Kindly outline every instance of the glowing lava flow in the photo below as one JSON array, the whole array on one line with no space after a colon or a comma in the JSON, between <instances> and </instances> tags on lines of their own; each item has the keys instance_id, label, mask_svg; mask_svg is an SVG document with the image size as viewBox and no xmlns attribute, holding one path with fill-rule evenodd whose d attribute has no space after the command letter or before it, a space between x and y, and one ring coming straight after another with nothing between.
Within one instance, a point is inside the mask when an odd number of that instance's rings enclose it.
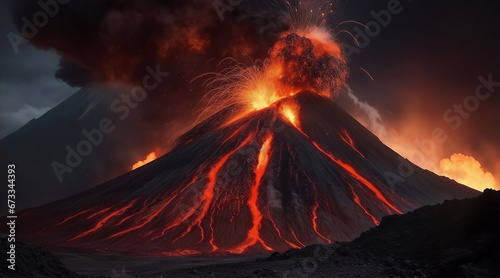
<instances>
[{"instance_id":1,"label":"glowing lava flow","mask_svg":"<svg viewBox=\"0 0 500 278\"><path fill-rule=\"evenodd\" d=\"M341 139L346 143L361 156L364 158L365 158L363 154L358 150L357 149L354 145L354 141L353 140L349 134L345 129L342 129L342 134L340 134Z\"/></svg>"},{"instance_id":2,"label":"glowing lava flow","mask_svg":"<svg viewBox=\"0 0 500 278\"><path fill-rule=\"evenodd\" d=\"M300 132L321 152L352 175L355 178L371 190L375 194L378 199L384 203L390 208L402 215L402 212L389 202L376 187L363 177L355 171L353 167L343 162L324 150L315 142L310 139L310 137L301 130L300 125L298 118L298 106L292 106L288 107L285 105L283 106L286 107L281 109L281 114Z\"/></svg>"},{"instance_id":3,"label":"glowing lava flow","mask_svg":"<svg viewBox=\"0 0 500 278\"><path fill-rule=\"evenodd\" d=\"M93 228L74 237L68 240L71 241L75 239L83 237L98 230L99 229L110 219L116 216L118 216L122 214L128 209L132 206L134 205L137 200L137 199L131 202L126 206L110 214L97 223L97 225Z\"/></svg>"},{"instance_id":4,"label":"glowing lava flow","mask_svg":"<svg viewBox=\"0 0 500 278\"><path fill-rule=\"evenodd\" d=\"M211 231L211 237L209 242L212 247L212 250L216 250L218 248L214 243L214 237L213 220L213 215L211 215L210 220L209 226ZM203 231L202 233L202 240L203 238ZM201 224L200 222L200 226L201 228Z\"/></svg>"},{"instance_id":5,"label":"glowing lava flow","mask_svg":"<svg viewBox=\"0 0 500 278\"><path fill-rule=\"evenodd\" d=\"M290 230L295 239L301 246L301 247L305 247L306 245L301 242L298 238L294 231L291 229Z\"/></svg>"},{"instance_id":6,"label":"glowing lava flow","mask_svg":"<svg viewBox=\"0 0 500 278\"><path fill-rule=\"evenodd\" d=\"M282 236L281 232L272 218L270 214L269 214L268 218L271 223L276 231L277 231L279 237L290 246L296 249L301 248L296 245L288 241Z\"/></svg>"},{"instance_id":7,"label":"glowing lava flow","mask_svg":"<svg viewBox=\"0 0 500 278\"><path fill-rule=\"evenodd\" d=\"M317 224L316 220L318 219L317 212L317 208L318 210L319 204L316 202L315 202L312 213L313 215L312 224L313 222L313 228L316 234L319 236L329 244L331 243L331 240L322 235L318 230Z\"/></svg>"},{"instance_id":8,"label":"glowing lava flow","mask_svg":"<svg viewBox=\"0 0 500 278\"><path fill-rule=\"evenodd\" d=\"M267 133L264 139L264 142L261 148L258 159L258 163L255 169L255 182L251 189L251 194L248 203L253 219L252 224L252 228L248 231L247 238L241 245L230 250L231 253L240 253L244 252L247 248L259 242L260 242L265 249L270 250L274 250L266 245L264 241L261 238L259 232L260 227L262 218L262 215L258 207L258 199L260 183L263 176L267 167L271 154L271 149L270 149L273 137L271 133Z\"/></svg>"},{"instance_id":9,"label":"glowing lava flow","mask_svg":"<svg viewBox=\"0 0 500 278\"><path fill-rule=\"evenodd\" d=\"M214 191L215 185L217 181L216 177L220 170L229 158L231 156L241 148L250 142L253 135L251 135L245 139L236 149L227 154L216 163L211 169L208 174L208 180L207 186L201 198L200 203L204 203L203 208L200 213L197 217L188 227L185 232L172 241L173 242L177 241L191 231L194 226L197 225L201 228L201 222L204 218L209 209L214 196ZM213 242L213 233L210 242L212 246L212 251L219 249ZM188 214L190 214L184 220L188 218L198 209L195 205L191 210ZM166 230L170 229L173 226L171 225L162 231L162 236Z\"/></svg>"},{"instance_id":10,"label":"glowing lava flow","mask_svg":"<svg viewBox=\"0 0 500 278\"><path fill-rule=\"evenodd\" d=\"M155 211L149 215L147 219L140 224L132 227L130 228L114 234L108 238L111 238L122 235L135 230L139 229L143 227L150 222L164 210L166 206L168 206L171 202L173 200L187 188L196 182L197 178L196 176L190 183L180 190L180 192L176 194L171 197L165 202ZM119 225L120 224L126 220L125 218Z\"/></svg>"},{"instance_id":11,"label":"glowing lava flow","mask_svg":"<svg viewBox=\"0 0 500 278\"><path fill-rule=\"evenodd\" d=\"M299 110L299 106L294 102L289 102L291 103L285 103L281 105L280 111L281 113L295 128L297 130L301 133L307 138L309 139L309 136L306 134L301 130L298 115Z\"/></svg>"},{"instance_id":12,"label":"glowing lava flow","mask_svg":"<svg viewBox=\"0 0 500 278\"><path fill-rule=\"evenodd\" d=\"M111 209L111 207L104 209L93 214L87 217L86 219L90 219L100 214L102 214Z\"/></svg>"},{"instance_id":13,"label":"glowing lava flow","mask_svg":"<svg viewBox=\"0 0 500 278\"><path fill-rule=\"evenodd\" d=\"M53 226L58 226L78 216L90 211L92 209L88 209L86 210L85 210L72 216L67 218L61 222Z\"/></svg>"},{"instance_id":14,"label":"glowing lava flow","mask_svg":"<svg viewBox=\"0 0 500 278\"><path fill-rule=\"evenodd\" d=\"M351 192L352 193L354 197L354 201L357 203L360 208L362 208L366 215L367 215L371 218L374 223L374 224L378 226L380 223L375 217L368 212L366 208L362 205L359 197L354 191L352 188L350 188Z\"/></svg>"},{"instance_id":15,"label":"glowing lava flow","mask_svg":"<svg viewBox=\"0 0 500 278\"><path fill-rule=\"evenodd\" d=\"M286 103L288 104L283 104L281 107L281 111L280 111L285 118L297 128L298 124L298 119L297 115L298 109L298 105L295 103Z\"/></svg>"},{"instance_id":16,"label":"glowing lava flow","mask_svg":"<svg viewBox=\"0 0 500 278\"><path fill-rule=\"evenodd\" d=\"M348 172L355 178L367 187L375 194L378 199L384 203L389 207L400 214L402 214L402 212L389 202L376 187L360 175L349 165L334 157L330 154L321 148L316 142L312 142L315 147L333 161L343 168Z\"/></svg>"}]
</instances>

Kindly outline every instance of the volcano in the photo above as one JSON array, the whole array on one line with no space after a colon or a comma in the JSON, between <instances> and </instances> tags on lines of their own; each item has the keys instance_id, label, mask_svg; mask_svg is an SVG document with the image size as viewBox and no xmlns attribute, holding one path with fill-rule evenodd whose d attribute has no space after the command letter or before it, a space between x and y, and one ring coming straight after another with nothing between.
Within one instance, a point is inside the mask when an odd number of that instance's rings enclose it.
<instances>
[{"instance_id":1,"label":"volcano","mask_svg":"<svg viewBox=\"0 0 500 278\"><path fill-rule=\"evenodd\" d=\"M225 108L199 124L179 138L176 147L167 154L144 166L117 178L71 197L35 208L22 211L19 215L19 238L54 248L67 247L112 252L129 252L139 254L161 254L165 255L249 253L281 251L313 244L352 240L368 228L378 225L383 216L403 213L425 205L441 203L445 199L464 198L479 195L476 191L413 165L386 146L375 136L327 97L305 91L278 101L263 109L245 114L235 105ZM390 178L400 174L402 166L414 169L412 174L396 183Z\"/></svg>"}]
</instances>

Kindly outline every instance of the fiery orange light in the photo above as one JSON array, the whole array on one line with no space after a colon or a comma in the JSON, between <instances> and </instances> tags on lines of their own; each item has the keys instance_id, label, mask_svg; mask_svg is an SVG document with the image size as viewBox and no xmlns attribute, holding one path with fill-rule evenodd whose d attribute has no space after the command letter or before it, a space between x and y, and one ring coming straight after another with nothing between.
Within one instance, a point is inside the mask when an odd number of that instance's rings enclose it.
<instances>
[{"instance_id":1,"label":"fiery orange light","mask_svg":"<svg viewBox=\"0 0 500 278\"><path fill-rule=\"evenodd\" d=\"M219 110L234 104L242 104L246 107L244 114L263 109L284 98L292 96L302 91L310 91L326 97L334 99L338 94L345 83L348 73L345 59L340 46L324 27L310 27L303 30L293 30L284 32L269 52L269 57L263 61L257 61L251 67L229 60L235 63L220 73L211 73L215 76L204 83L210 87L214 87L207 96L209 104L206 112L212 110Z\"/></svg>"},{"instance_id":2,"label":"fiery orange light","mask_svg":"<svg viewBox=\"0 0 500 278\"><path fill-rule=\"evenodd\" d=\"M297 103L293 102L287 102L282 104L281 105L280 112L295 128L297 130L303 135L307 138L309 139L309 136L303 132L300 126L299 114L300 108Z\"/></svg>"},{"instance_id":3,"label":"fiery orange light","mask_svg":"<svg viewBox=\"0 0 500 278\"><path fill-rule=\"evenodd\" d=\"M300 42L293 42L291 51L289 43L286 39L292 32L286 32L282 34L282 39L275 44L271 50L269 59L265 63L262 71L252 72L246 80L246 89L241 92L251 108L254 110L259 110L269 106L279 100L293 95L304 90L309 90L324 96L330 97L334 94L331 87L310 87L306 81L310 77L299 75L301 74L297 69L304 66L297 61L289 60L285 60L282 53L289 51L292 56L299 57L304 54L308 45L301 45ZM306 56L312 59L326 56L326 55L337 58L340 62L346 62L339 45L324 28L315 27L304 30L295 30L295 34L309 40L315 57ZM339 78L339 85L344 82L343 78ZM296 80L293 82L284 82L284 80ZM303 80L303 82L295 82Z\"/></svg>"},{"instance_id":4,"label":"fiery orange light","mask_svg":"<svg viewBox=\"0 0 500 278\"><path fill-rule=\"evenodd\" d=\"M442 159L440 162L440 170L441 174L457 181L458 182L480 191L482 191L487 188L496 188L495 180L492 174L483 169L479 161L472 157L459 153L457 153L452 155L449 159Z\"/></svg>"},{"instance_id":5,"label":"fiery orange light","mask_svg":"<svg viewBox=\"0 0 500 278\"><path fill-rule=\"evenodd\" d=\"M132 170L136 170L135 169L140 167L156 159L156 154L155 152L151 152L146 158L145 160L139 161L135 163L132 167Z\"/></svg>"},{"instance_id":6,"label":"fiery orange light","mask_svg":"<svg viewBox=\"0 0 500 278\"><path fill-rule=\"evenodd\" d=\"M280 111L283 116L291 123L296 127L300 126L299 125L298 113L299 107L296 103L286 103L282 105Z\"/></svg>"},{"instance_id":7,"label":"fiery orange light","mask_svg":"<svg viewBox=\"0 0 500 278\"><path fill-rule=\"evenodd\" d=\"M322 56L326 54L335 57L339 59L344 59L343 54L341 48L328 31L321 27L314 26L306 29L307 30L295 30L298 35L306 37L311 40L315 47L313 50L316 56Z\"/></svg>"}]
</instances>

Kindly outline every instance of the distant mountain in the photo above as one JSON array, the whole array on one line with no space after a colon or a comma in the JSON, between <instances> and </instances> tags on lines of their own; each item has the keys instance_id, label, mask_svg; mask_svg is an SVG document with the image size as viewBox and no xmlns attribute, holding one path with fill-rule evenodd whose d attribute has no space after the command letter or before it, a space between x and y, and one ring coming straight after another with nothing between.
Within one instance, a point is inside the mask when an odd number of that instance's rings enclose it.
<instances>
[{"instance_id":1,"label":"distant mountain","mask_svg":"<svg viewBox=\"0 0 500 278\"><path fill-rule=\"evenodd\" d=\"M123 114L114 112L112 106L113 102L120 98L121 93L130 91L123 88L114 88L93 84L83 88L39 118L31 121L15 132L7 136L0 141L1 164L1 175L6 177L8 164L15 164L17 172L16 179L16 206L18 210L24 208L37 206L73 195L126 172L134 162L134 154L146 155L151 149L143 149L151 142L139 136L123 136L133 128L137 135L141 132L138 113L130 113L130 117L124 120L118 118ZM100 124L103 119L110 119L116 128L111 132L103 135L102 141L92 130L100 129ZM88 150L88 144L82 141L90 142L91 150L87 156L78 155L81 159L75 157L80 143L81 152L85 154ZM6 200L6 187L2 186L0 190L0 197ZM94 135L95 141L91 143L84 131ZM6 213L7 206L3 206L0 210L2 214ZM67 164L68 155L72 164Z\"/></svg>"}]
</instances>

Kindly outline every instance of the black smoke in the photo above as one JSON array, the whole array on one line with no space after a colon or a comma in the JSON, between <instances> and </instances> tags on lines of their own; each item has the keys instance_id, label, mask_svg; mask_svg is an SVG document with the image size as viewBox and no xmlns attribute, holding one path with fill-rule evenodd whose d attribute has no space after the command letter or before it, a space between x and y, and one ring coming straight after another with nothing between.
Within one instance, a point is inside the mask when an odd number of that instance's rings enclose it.
<instances>
[{"instance_id":1,"label":"black smoke","mask_svg":"<svg viewBox=\"0 0 500 278\"><path fill-rule=\"evenodd\" d=\"M56 51L62 58L57 76L72 86L81 86L88 81L111 82L132 82L140 80L144 74L144 67L161 63L178 70L188 70L180 74L185 78L198 73L190 66L186 69L177 65L193 61L196 67L202 67L205 62L211 59L227 57L241 58L247 55L257 58L265 54L280 32L289 28L284 12L284 6L277 1L226 1L218 0L162 1L156 0L134 1L108 0L82 0L64 1L60 0L36 1L19 1L11 0L10 4L14 22L22 34L37 48Z\"/></svg>"}]
</instances>

